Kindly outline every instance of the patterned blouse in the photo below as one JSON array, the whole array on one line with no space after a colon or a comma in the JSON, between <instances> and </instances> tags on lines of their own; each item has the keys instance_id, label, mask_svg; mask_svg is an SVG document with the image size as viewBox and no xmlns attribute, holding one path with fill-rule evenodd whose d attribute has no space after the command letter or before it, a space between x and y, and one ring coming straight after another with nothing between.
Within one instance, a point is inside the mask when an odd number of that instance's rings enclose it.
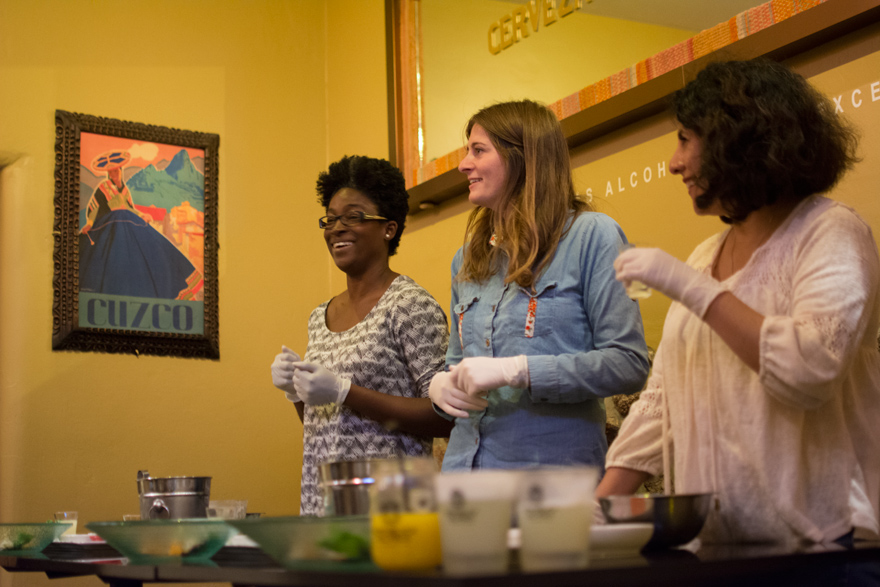
<instances>
[{"instance_id":1,"label":"patterned blouse","mask_svg":"<svg viewBox=\"0 0 880 587\"><path fill-rule=\"evenodd\" d=\"M429 385L434 374L444 368L448 334L446 316L434 298L409 277L401 275L395 279L372 310L360 323L343 332L331 332L326 325L326 310L329 302L323 303L312 312L309 321L309 342L304 361L320 364L339 376L350 378L353 384L395 396L410 397L428 397ZM365 417L343 406L329 404L322 406L304 406L304 449L302 475L301 515L321 515L324 511L323 497L318 477L318 465L330 461L393 457L402 453L415 456L431 456L431 438L422 438L400 432L388 432L380 422Z\"/></svg>"}]
</instances>

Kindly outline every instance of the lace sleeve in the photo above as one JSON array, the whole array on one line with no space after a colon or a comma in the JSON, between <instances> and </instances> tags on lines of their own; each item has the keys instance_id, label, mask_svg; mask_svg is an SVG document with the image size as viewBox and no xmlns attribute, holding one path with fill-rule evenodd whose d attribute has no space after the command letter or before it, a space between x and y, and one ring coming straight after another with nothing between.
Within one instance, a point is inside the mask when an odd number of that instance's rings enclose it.
<instances>
[{"instance_id":1,"label":"lace sleeve","mask_svg":"<svg viewBox=\"0 0 880 587\"><path fill-rule=\"evenodd\" d=\"M841 207L826 213L810 225L797 243L796 264L791 273L790 296L790 311L766 317L761 330L760 355L760 378L770 394L787 405L802 409L815 409L830 399L837 390L856 352L867 336L873 348L875 332L866 333L876 303L880 263L875 242L869 228L851 211Z\"/></svg>"}]
</instances>

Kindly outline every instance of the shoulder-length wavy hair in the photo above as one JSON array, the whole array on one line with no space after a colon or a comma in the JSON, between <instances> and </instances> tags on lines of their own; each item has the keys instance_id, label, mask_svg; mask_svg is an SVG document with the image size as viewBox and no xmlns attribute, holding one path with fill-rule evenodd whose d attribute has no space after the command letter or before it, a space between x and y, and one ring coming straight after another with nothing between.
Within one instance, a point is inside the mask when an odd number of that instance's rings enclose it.
<instances>
[{"instance_id":1,"label":"shoulder-length wavy hair","mask_svg":"<svg viewBox=\"0 0 880 587\"><path fill-rule=\"evenodd\" d=\"M530 289L555 253L558 243L565 234L568 216L592 209L585 201L578 199L573 186L569 150L557 118L548 108L534 101L524 100L494 104L481 110L472 116L465 129L468 139L475 124L482 127L499 153L507 172L506 182L495 210L478 206L470 215L466 231L463 264L456 279L483 282L500 269L503 253L509 258L505 283L514 282ZM489 243L494 234L495 246Z\"/></svg>"},{"instance_id":2,"label":"shoulder-length wavy hair","mask_svg":"<svg viewBox=\"0 0 880 587\"><path fill-rule=\"evenodd\" d=\"M697 206L708 207L716 198L727 213L722 219L728 222L740 222L753 211L779 201L799 201L813 194L828 191L858 159L856 153L858 138L853 128L836 114L832 102L816 90L800 75L774 61L760 60L719 62L710 64L672 97L672 112L682 126L695 132L702 140L702 156L699 183L706 193L697 199Z\"/></svg>"}]
</instances>

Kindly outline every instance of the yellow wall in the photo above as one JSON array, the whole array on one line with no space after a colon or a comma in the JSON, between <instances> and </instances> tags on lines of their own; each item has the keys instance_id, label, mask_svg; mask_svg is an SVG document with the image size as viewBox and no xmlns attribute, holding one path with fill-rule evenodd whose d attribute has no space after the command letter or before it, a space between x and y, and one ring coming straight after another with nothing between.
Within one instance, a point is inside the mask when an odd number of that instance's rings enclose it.
<instances>
[{"instance_id":1,"label":"yellow wall","mask_svg":"<svg viewBox=\"0 0 880 587\"><path fill-rule=\"evenodd\" d=\"M135 471L145 467L156 475L212 475L214 498L248 498L250 510L278 516L297 512L302 429L293 410L271 385L268 366L282 343L304 350L308 314L314 306L344 288L343 276L331 265L315 220L322 213L313 196L316 174L344 154L387 156L383 0L188 0L156 0L135 4L124 0L0 0L0 165L7 164L0 176L0 522L43 520L59 509L77 509L84 522L115 519L138 510ZM54 109L220 134L219 259L221 361L51 351ZM694 219L675 177L605 198L605 181L666 159L672 147L668 121L658 120L592 144L575 155L579 190L593 188L601 209L619 220L633 241L664 246L683 258L701 238L717 229L717 221ZM448 308L451 257L461 240L469 204L461 200L411 218L392 268L412 276ZM870 99L871 71L878 71L877 57L867 56L843 77L815 72L823 90L847 95L861 87L865 103L848 109L864 128L870 128L879 105ZM865 143L866 161L842 187L843 197L863 211L877 231L880 213L873 201L878 140L870 136ZM0 585L47 584L43 576L0 572ZM655 294L645 323L661 324L664 300ZM449 126L461 129L467 115L450 118Z\"/></svg>"},{"instance_id":2,"label":"yellow wall","mask_svg":"<svg viewBox=\"0 0 880 587\"><path fill-rule=\"evenodd\" d=\"M348 152L387 157L383 0L207 0L131 2L123 0L0 0L0 165L7 165L0 175L0 522L45 520L57 509L78 509L81 522L118 519L139 509L134 475L142 467L159 476L212 475L212 497L249 499L249 510L278 515L298 513L302 429L293 408L271 384L268 366L282 343L304 350L309 310L339 289L316 222L320 209L313 196L316 176L331 161ZM219 279L221 361L51 351L52 330L54 109L220 134ZM0 572L0 583L22 585L46 582L45 576Z\"/></svg>"}]
</instances>

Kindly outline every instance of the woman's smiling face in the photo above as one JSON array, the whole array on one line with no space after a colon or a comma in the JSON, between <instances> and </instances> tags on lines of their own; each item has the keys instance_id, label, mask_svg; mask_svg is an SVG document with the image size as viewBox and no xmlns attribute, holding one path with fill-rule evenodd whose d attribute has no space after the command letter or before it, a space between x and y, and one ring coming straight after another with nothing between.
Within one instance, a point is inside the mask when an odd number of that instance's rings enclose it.
<instances>
[{"instance_id":1,"label":"woman's smiling face","mask_svg":"<svg viewBox=\"0 0 880 587\"><path fill-rule=\"evenodd\" d=\"M493 209L498 205L507 182L508 176L506 165L485 130L478 124L474 124L469 135L466 156L459 165L458 169L467 175L469 183L469 201L473 204Z\"/></svg>"},{"instance_id":2,"label":"woman's smiling face","mask_svg":"<svg viewBox=\"0 0 880 587\"><path fill-rule=\"evenodd\" d=\"M378 261L387 263L389 249L388 244L396 229L396 223L392 221L365 220L359 224L345 227L338 218L333 224L324 229L324 237L331 255L338 268L347 273L359 273ZM329 216L341 216L348 213L360 211L368 215L379 215L378 208L372 200L360 191L350 188L341 188L331 199L325 212Z\"/></svg>"}]
</instances>

